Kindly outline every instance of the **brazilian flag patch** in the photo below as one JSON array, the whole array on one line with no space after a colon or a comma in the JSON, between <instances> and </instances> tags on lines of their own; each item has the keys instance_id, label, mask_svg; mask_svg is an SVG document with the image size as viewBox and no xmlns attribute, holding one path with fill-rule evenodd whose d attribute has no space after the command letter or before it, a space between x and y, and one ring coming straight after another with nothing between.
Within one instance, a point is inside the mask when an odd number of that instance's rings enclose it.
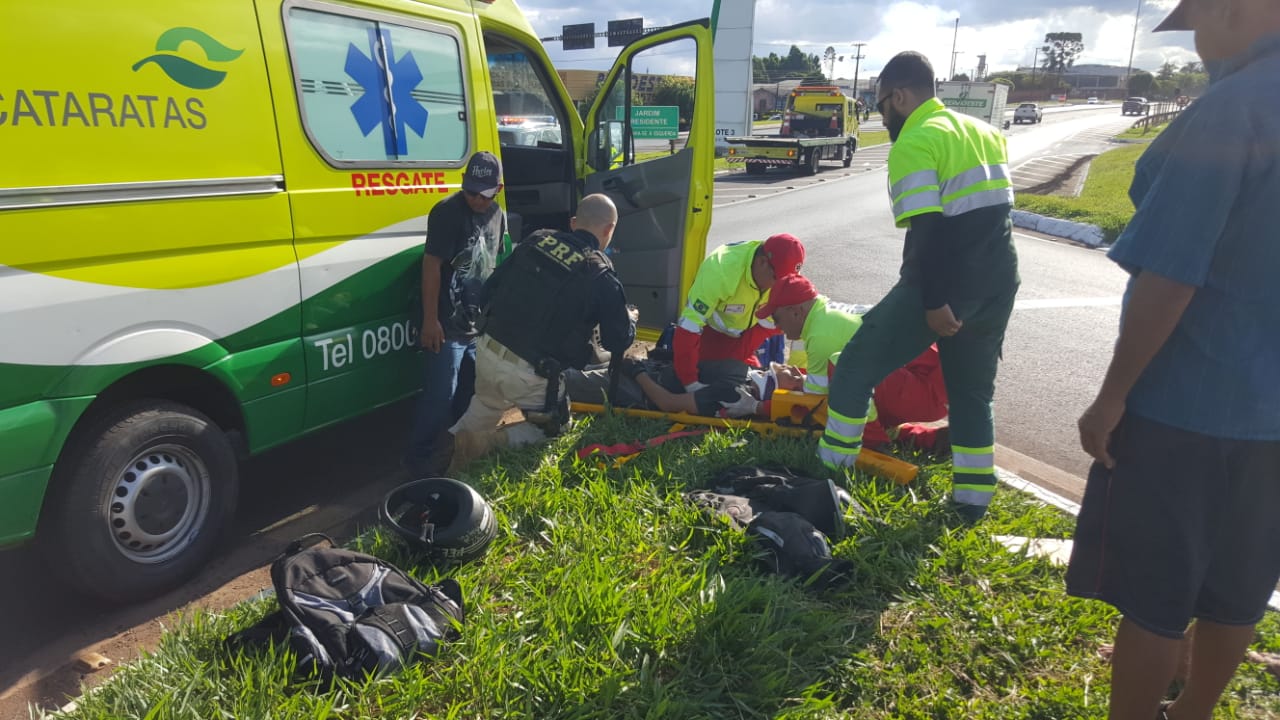
<instances>
[{"instance_id":1,"label":"brazilian flag patch","mask_svg":"<svg viewBox=\"0 0 1280 720\"><path fill-rule=\"evenodd\" d=\"M708 312L709 308L705 303L700 300L694 300L693 307L696 312L702 315L704 315Z\"/></svg>"}]
</instances>

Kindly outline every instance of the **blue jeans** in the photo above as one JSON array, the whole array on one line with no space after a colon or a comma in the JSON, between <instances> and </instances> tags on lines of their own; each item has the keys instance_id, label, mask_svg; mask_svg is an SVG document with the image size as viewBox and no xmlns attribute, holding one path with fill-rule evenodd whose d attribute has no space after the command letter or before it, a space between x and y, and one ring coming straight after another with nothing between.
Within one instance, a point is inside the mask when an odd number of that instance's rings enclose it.
<instances>
[{"instance_id":1,"label":"blue jeans","mask_svg":"<svg viewBox=\"0 0 1280 720\"><path fill-rule=\"evenodd\" d=\"M424 349L423 390L417 402L406 459L407 464L423 463L431 457L432 446L439 434L446 431L465 412L474 392L475 370L475 340L446 340L437 354Z\"/></svg>"}]
</instances>

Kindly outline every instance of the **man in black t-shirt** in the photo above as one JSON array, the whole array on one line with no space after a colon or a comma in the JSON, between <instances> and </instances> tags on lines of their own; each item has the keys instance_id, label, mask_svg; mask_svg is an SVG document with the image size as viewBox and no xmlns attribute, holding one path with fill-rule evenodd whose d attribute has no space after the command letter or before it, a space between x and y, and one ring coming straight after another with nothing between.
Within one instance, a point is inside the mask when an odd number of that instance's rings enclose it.
<instances>
[{"instance_id":1,"label":"man in black t-shirt","mask_svg":"<svg viewBox=\"0 0 1280 720\"><path fill-rule=\"evenodd\" d=\"M505 214L493 199L502 188L500 160L490 152L483 151L473 154L463 175L462 190L439 203L429 213L422 269L422 315L420 342L425 354L423 392L418 402L404 465L413 475L423 472L432 454L433 443L464 413L474 392L476 322L480 315L483 285L509 244Z\"/></svg>"}]
</instances>

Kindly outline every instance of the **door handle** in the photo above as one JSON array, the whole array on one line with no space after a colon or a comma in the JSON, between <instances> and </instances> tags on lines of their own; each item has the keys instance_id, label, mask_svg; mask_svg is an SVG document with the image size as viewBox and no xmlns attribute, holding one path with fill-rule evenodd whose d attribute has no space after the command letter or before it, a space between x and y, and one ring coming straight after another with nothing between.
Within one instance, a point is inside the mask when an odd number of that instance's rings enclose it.
<instances>
[{"instance_id":1,"label":"door handle","mask_svg":"<svg viewBox=\"0 0 1280 720\"><path fill-rule=\"evenodd\" d=\"M634 209L639 207L634 190L631 185L625 182L620 177L610 177L601 184L604 189L613 191L619 193Z\"/></svg>"}]
</instances>

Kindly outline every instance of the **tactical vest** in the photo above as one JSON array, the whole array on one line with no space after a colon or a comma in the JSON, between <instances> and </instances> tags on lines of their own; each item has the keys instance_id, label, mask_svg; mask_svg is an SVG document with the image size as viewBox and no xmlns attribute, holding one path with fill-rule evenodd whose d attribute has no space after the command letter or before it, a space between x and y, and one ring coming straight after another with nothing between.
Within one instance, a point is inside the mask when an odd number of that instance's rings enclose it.
<instances>
[{"instance_id":1,"label":"tactical vest","mask_svg":"<svg viewBox=\"0 0 1280 720\"><path fill-rule=\"evenodd\" d=\"M499 269L481 330L536 367L546 360L554 360L563 368L583 368L590 359L590 339L596 320L589 315L591 286L601 274L614 272L611 263L598 249L586 247L581 239L570 233L558 232L538 232L517 246Z\"/></svg>"}]
</instances>

